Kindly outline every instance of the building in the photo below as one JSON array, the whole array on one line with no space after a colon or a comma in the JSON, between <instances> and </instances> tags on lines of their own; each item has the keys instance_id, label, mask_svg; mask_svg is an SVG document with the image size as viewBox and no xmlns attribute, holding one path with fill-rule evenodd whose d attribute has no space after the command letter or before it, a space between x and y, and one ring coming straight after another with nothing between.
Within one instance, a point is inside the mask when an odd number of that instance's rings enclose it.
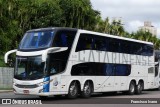
<instances>
[{"instance_id":1,"label":"building","mask_svg":"<svg viewBox=\"0 0 160 107\"><path fill-rule=\"evenodd\" d=\"M157 36L157 29L153 26L152 25L150 21L145 21L144 24L145 25L138 28L141 30L145 30L143 31L150 32L153 36Z\"/></svg>"}]
</instances>

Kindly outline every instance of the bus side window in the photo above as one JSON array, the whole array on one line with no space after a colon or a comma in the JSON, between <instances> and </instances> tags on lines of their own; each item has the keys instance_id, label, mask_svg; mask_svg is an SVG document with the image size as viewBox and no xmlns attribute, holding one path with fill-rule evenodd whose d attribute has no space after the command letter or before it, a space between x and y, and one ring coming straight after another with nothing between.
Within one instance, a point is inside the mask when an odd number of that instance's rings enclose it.
<instances>
[{"instance_id":1,"label":"bus side window","mask_svg":"<svg viewBox=\"0 0 160 107\"><path fill-rule=\"evenodd\" d=\"M146 55L148 56L152 56L153 54L153 48L154 50L153 46L149 45L147 45L146 48Z\"/></svg>"},{"instance_id":2,"label":"bus side window","mask_svg":"<svg viewBox=\"0 0 160 107\"><path fill-rule=\"evenodd\" d=\"M73 42L76 32L66 31L61 31L57 32L55 37L53 41L53 47L66 47L71 48L71 47L73 43Z\"/></svg>"},{"instance_id":3,"label":"bus side window","mask_svg":"<svg viewBox=\"0 0 160 107\"><path fill-rule=\"evenodd\" d=\"M153 54L153 46L148 45L144 44L141 45L142 47L141 55L148 56L152 56Z\"/></svg>"},{"instance_id":4,"label":"bus side window","mask_svg":"<svg viewBox=\"0 0 160 107\"><path fill-rule=\"evenodd\" d=\"M85 46L85 50L89 49L90 50L94 49L93 40L94 39L90 37L86 37L85 40L85 44L86 42Z\"/></svg>"},{"instance_id":5,"label":"bus side window","mask_svg":"<svg viewBox=\"0 0 160 107\"><path fill-rule=\"evenodd\" d=\"M118 64L116 65L115 76L126 76L130 75L130 71L131 73L129 66L130 68L130 65L124 64Z\"/></svg>"},{"instance_id":6,"label":"bus side window","mask_svg":"<svg viewBox=\"0 0 160 107\"><path fill-rule=\"evenodd\" d=\"M81 34L78 41L76 49L76 52L84 50L93 50L94 48L94 39L92 35L85 34Z\"/></svg>"},{"instance_id":7,"label":"bus side window","mask_svg":"<svg viewBox=\"0 0 160 107\"><path fill-rule=\"evenodd\" d=\"M67 36L66 38L67 35L63 33L59 34L58 34L55 39L56 39L55 43L56 47L67 47L67 38L66 40Z\"/></svg>"},{"instance_id":8,"label":"bus side window","mask_svg":"<svg viewBox=\"0 0 160 107\"><path fill-rule=\"evenodd\" d=\"M84 68L86 68L86 67L79 64L73 66L71 71L71 75L84 75L84 71L85 73Z\"/></svg>"},{"instance_id":9,"label":"bus side window","mask_svg":"<svg viewBox=\"0 0 160 107\"><path fill-rule=\"evenodd\" d=\"M106 42L104 37L101 37L95 36L95 50L104 51L108 50L107 49Z\"/></svg>"},{"instance_id":10,"label":"bus side window","mask_svg":"<svg viewBox=\"0 0 160 107\"><path fill-rule=\"evenodd\" d=\"M110 46L109 41L111 39L108 38L103 39L105 40L106 51L109 51Z\"/></svg>"},{"instance_id":11,"label":"bus side window","mask_svg":"<svg viewBox=\"0 0 160 107\"><path fill-rule=\"evenodd\" d=\"M119 41L117 39L113 38L109 40L110 47L109 51L112 52L119 52L119 46L120 48L119 43Z\"/></svg>"},{"instance_id":12,"label":"bus side window","mask_svg":"<svg viewBox=\"0 0 160 107\"><path fill-rule=\"evenodd\" d=\"M105 69L106 67L105 72L105 76L114 76L114 65L112 64L105 64Z\"/></svg>"},{"instance_id":13,"label":"bus side window","mask_svg":"<svg viewBox=\"0 0 160 107\"><path fill-rule=\"evenodd\" d=\"M71 71L71 75L79 75L77 76L81 75L86 76L91 76L95 75L94 71L95 71L93 68L93 63L81 63L83 64L78 64L73 66Z\"/></svg>"},{"instance_id":14,"label":"bus side window","mask_svg":"<svg viewBox=\"0 0 160 107\"><path fill-rule=\"evenodd\" d=\"M127 41L121 40L120 45L120 52L122 53L131 54L131 44Z\"/></svg>"},{"instance_id":15,"label":"bus side window","mask_svg":"<svg viewBox=\"0 0 160 107\"><path fill-rule=\"evenodd\" d=\"M60 35L61 39L61 44L64 48L65 47L68 45L67 42L67 35L64 33L63 33Z\"/></svg>"},{"instance_id":16,"label":"bus side window","mask_svg":"<svg viewBox=\"0 0 160 107\"><path fill-rule=\"evenodd\" d=\"M76 52L80 51L84 49L85 45L84 40L85 42L85 38L84 38L81 36L80 36L77 44L76 51Z\"/></svg>"},{"instance_id":17,"label":"bus side window","mask_svg":"<svg viewBox=\"0 0 160 107\"><path fill-rule=\"evenodd\" d=\"M59 68L59 64L60 64L58 60L53 60L55 61L50 61L50 66L49 64L50 70L50 75L58 73L60 71Z\"/></svg>"},{"instance_id":18,"label":"bus side window","mask_svg":"<svg viewBox=\"0 0 160 107\"><path fill-rule=\"evenodd\" d=\"M139 55L143 54L142 53L142 44L138 43L136 43L136 45L135 43L133 47L134 53L134 54Z\"/></svg>"},{"instance_id":19,"label":"bus side window","mask_svg":"<svg viewBox=\"0 0 160 107\"><path fill-rule=\"evenodd\" d=\"M138 51L137 49L137 55L141 55L142 53L142 45L140 44L139 43L137 47Z\"/></svg>"}]
</instances>

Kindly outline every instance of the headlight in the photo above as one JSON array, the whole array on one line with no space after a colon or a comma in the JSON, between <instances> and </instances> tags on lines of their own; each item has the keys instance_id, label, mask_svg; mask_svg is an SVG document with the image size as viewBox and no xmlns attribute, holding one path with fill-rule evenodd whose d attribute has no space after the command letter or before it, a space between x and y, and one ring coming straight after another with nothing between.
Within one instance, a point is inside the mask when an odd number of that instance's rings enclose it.
<instances>
[{"instance_id":1,"label":"headlight","mask_svg":"<svg viewBox=\"0 0 160 107\"><path fill-rule=\"evenodd\" d=\"M39 83L35 85L40 86L38 87L45 85L43 84L47 84L51 82L52 81L54 80L52 78L52 80Z\"/></svg>"}]
</instances>

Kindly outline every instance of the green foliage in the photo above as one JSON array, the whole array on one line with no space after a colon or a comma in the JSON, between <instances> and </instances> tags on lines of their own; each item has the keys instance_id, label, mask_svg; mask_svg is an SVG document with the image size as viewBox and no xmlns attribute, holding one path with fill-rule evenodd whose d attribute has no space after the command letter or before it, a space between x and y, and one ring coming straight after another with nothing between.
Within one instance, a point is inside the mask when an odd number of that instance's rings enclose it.
<instances>
[{"instance_id":1,"label":"green foliage","mask_svg":"<svg viewBox=\"0 0 160 107\"><path fill-rule=\"evenodd\" d=\"M54 1L52 0L11 0L0 0L0 16L1 14L0 20L1 24L0 25L0 50L1 48L0 53L3 54L7 51L11 49L17 48L17 46L23 35L26 30L42 27L57 26L61 26L61 21L62 11L57 0Z\"/></svg>"},{"instance_id":2,"label":"green foliage","mask_svg":"<svg viewBox=\"0 0 160 107\"><path fill-rule=\"evenodd\" d=\"M66 27L77 28L96 31L97 32L107 33L109 34L121 36L147 41L153 42L155 45L155 49L159 49L160 47L160 40L155 37L151 36L151 34L147 32L139 31L135 33L130 34L126 32L121 21L122 20L115 21L114 19L111 23L109 19L109 17L102 21L101 15L99 11L93 9L90 0L0 0L0 55L2 58L6 51L17 48L19 43L22 38L23 35L27 30L32 29L46 27ZM1 62L4 60L0 58L0 66L5 66L5 64Z\"/></svg>"},{"instance_id":3,"label":"green foliage","mask_svg":"<svg viewBox=\"0 0 160 107\"><path fill-rule=\"evenodd\" d=\"M0 54L4 54L7 51L11 49L17 48L18 44L20 41L23 35L27 30L32 29L38 28L55 26L58 27L72 27L76 28L89 29L89 30L93 29L96 23L96 16L100 14L99 12L93 9L90 0L0 0L0 50Z\"/></svg>"},{"instance_id":4,"label":"green foliage","mask_svg":"<svg viewBox=\"0 0 160 107\"><path fill-rule=\"evenodd\" d=\"M89 29L87 30L92 29L93 29L96 23L96 16L100 14L99 12L93 9L92 10L92 6L90 0L58 0L60 1L59 3L61 7L61 8L63 11L63 19L62 23L63 22L62 26L74 28Z\"/></svg>"},{"instance_id":5,"label":"green foliage","mask_svg":"<svg viewBox=\"0 0 160 107\"><path fill-rule=\"evenodd\" d=\"M4 59L3 56L0 55L0 67L5 67L7 65L4 63Z\"/></svg>"},{"instance_id":6,"label":"green foliage","mask_svg":"<svg viewBox=\"0 0 160 107\"><path fill-rule=\"evenodd\" d=\"M153 36L150 32L146 32L142 30L140 30L136 32L131 34L130 37L131 38L138 39L139 40L146 41L154 43L154 48L158 50L159 48L160 50L160 39L156 38L156 36Z\"/></svg>"}]
</instances>

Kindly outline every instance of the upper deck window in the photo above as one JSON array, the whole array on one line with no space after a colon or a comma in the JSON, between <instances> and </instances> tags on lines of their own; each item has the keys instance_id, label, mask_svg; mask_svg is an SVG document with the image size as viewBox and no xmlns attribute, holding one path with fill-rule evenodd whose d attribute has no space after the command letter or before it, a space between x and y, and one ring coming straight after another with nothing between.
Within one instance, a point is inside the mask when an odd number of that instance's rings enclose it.
<instances>
[{"instance_id":1,"label":"upper deck window","mask_svg":"<svg viewBox=\"0 0 160 107\"><path fill-rule=\"evenodd\" d=\"M76 51L77 52L87 50L92 50L103 51L119 53L130 54L146 56L153 56L153 52L154 48L153 45L149 44L141 43L127 40L114 38L109 37L105 37L100 35L89 34L81 33L77 44Z\"/></svg>"},{"instance_id":2,"label":"upper deck window","mask_svg":"<svg viewBox=\"0 0 160 107\"><path fill-rule=\"evenodd\" d=\"M22 40L19 48L22 49L33 49L46 48L50 47L52 40L52 39L54 35L54 31L41 31L39 32L29 32L25 34Z\"/></svg>"}]
</instances>

